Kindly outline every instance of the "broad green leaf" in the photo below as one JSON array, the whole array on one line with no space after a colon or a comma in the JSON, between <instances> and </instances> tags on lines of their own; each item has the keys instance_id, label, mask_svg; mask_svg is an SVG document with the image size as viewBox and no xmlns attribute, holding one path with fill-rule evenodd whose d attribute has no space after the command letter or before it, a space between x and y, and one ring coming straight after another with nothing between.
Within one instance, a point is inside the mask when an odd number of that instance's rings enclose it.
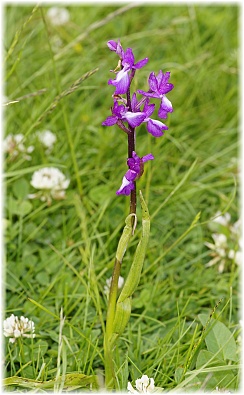
<instances>
[{"instance_id":1,"label":"broad green leaf","mask_svg":"<svg viewBox=\"0 0 244 395\"><path fill-rule=\"evenodd\" d=\"M32 211L32 206L33 208L32 204L28 201L22 201L19 205L19 215L25 216L26 215Z\"/></svg>"},{"instance_id":2,"label":"broad green leaf","mask_svg":"<svg viewBox=\"0 0 244 395\"><path fill-rule=\"evenodd\" d=\"M237 361L237 347L233 335L229 329L221 322L217 320L212 318L211 321L207 327L207 334L205 338L206 345L208 350L220 358L219 359ZM199 318L202 324L205 326L208 320L208 316L204 314L199 314Z\"/></svg>"},{"instance_id":3,"label":"broad green leaf","mask_svg":"<svg viewBox=\"0 0 244 395\"><path fill-rule=\"evenodd\" d=\"M13 183L12 189L13 187L13 192L15 196L18 200L20 200L25 199L29 192L29 183L23 178L21 178L17 180Z\"/></svg>"},{"instance_id":4,"label":"broad green leaf","mask_svg":"<svg viewBox=\"0 0 244 395\"><path fill-rule=\"evenodd\" d=\"M33 343L33 356L35 360L43 358L48 348L48 342L44 340L41 339L37 340L33 339L35 340Z\"/></svg>"},{"instance_id":5,"label":"broad green leaf","mask_svg":"<svg viewBox=\"0 0 244 395\"><path fill-rule=\"evenodd\" d=\"M222 360L216 358L215 354L209 351L205 350L201 350L199 353L198 358L197 356L196 367L197 369L201 369L201 367L205 367L206 368L212 366L216 366L216 365L220 366L226 363Z\"/></svg>"},{"instance_id":6,"label":"broad green leaf","mask_svg":"<svg viewBox=\"0 0 244 395\"><path fill-rule=\"evenodd\" d=\"M41 272L39 272L36 276L36 280L37 280L39 284L46 286L49 282L49 276L47 272L43 271Z\"/></svg>"},{"instance_id":7,"label":"broad green leaf","mask_svg":"<svg viewBox=\"0 0 244 395\"><path fill-rule=\"evenodd\" d=\"M24 216L31 212L33 206L32 205L29 201L25 201L25 200L20 202L20 201L15 199L11 196L10 195L8 203L8 207L7 207L10 213L13 214L21 216Z\"/></svg>"},{"instance_id":8,"label":"broad green leaf","mask_svg":"<svg viewBox=\"0 0 244 395\"><path fill-rule=\"evenodd\" d=\"M202 325L205 327L209 319L209 315L205 314L199 314L198 317Z\"/></svg>"},{"instance_id":9,"label":"broad green leaf","mask_svg":"<svg viewBox=\"0 0 244 395\"><path fill-rule=\"evenodd\" d=\"M210 390L217 387L222 388L228 388L235 389L236 381L237 377L236 372L237 367L233 366L233 373L229 368L225 361L218 359L215 354L209 351L205 350L201 350L199 354L196 362L196 366L197 370L203 370L197 376L200 382L205 384L205 389Z\"/></svg>"},{"instance_id":10,"label":"broad green leaf","mask_svg":"<svg viewBox=\"0 0 244 395\"><path fill-rule=\"evenodd\" d=\"M181 382L183 377L184 372L184 368L180 367L177 367L175 371L174 377L176 382L177 383Z\"/></svg>"}]
</instances>

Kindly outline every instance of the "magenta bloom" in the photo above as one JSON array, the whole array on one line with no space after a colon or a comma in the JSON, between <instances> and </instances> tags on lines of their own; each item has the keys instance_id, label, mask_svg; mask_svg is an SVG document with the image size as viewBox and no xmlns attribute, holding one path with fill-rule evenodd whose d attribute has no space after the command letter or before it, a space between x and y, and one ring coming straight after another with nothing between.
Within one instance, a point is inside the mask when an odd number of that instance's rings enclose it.
<instances>
[{"instance_id":1,"label":"magenta bloom","mask_svg":"<svg viewBox=\"0 0 244 395\"><path fill-rule=\"evenodd\" d=\"M119 61L117 66L113 71L115 74L114 79L108 79L108 85L112 85L116 88L113 97L113 107L111 107L112 115L108 116L102 123L103 126L112 126L116 124L120 129L128 135L128 157L127 161L128 169L123 177L121 186L116 193L118 195L131 195L131 210L135 211L136 203L136 196L135 192L136 184L136 180L140 178L144 171L144 163L155 158L151 153L142 157L139 157L134 150L136 145L136 136L137 128L144 122L148 132L156 138L161 137L168 128L160 119L167 119L168 113L173 112L173 108L171 102L165 95L174 88L173 84L169 82L170 76L170 72L163 73L161 69L157 75L153 72L149 73L148 82L149 86L148 91L138 90L137 92L143 95L138 101L137 94L131 92L131 85L137 70L145 66L149 62L147 57L135 63L134 53L130 47L124 50L119 40L109 40L107 43L108 48L119 56ZM149 101L156 98L160 100L159 108L153 103ZM160 120L151 118L156 111Z\"/></svg>"},{"instance_id":2,"label":"magenta bloom","mask_svg":"<svg viewBox=\"0 0 244 395\"><path fill-rule=\"evenodd\" d=\"M122 64L123 68L117 73L116 78L117 79L112 80L111 78L108 82L109 85L112 85L116 87L115 94L117 95L126 93L130 85L130 79L129 72L133 69L139 69L143 67L148 62L148 58L145 58L140 61L136 63L134 63L135 61L133 52L131 48L127 48L125 53L122 54ZM113 42L109 42L110 47L108 47L112 50L117 52L119 43ZM116 45L116 50L115 48Z\"/></svg>"},{"instance_id":3,"label":"magenta bloom","mask_svg":"<svg viewBox=\"0 0 244 395\"><path fill-rule=\"evenodd\" d=\"M167 118L168 111L169 112L173 112L173 108L171 102L166 98L165 94L172 90L174 87L174 85L168 82L168 81L170 77L170 72L166 72L165 74L160 70L157 77L156 77L154 72L150 73L148 80L149 86L149 90L150 91L146 92L142 90L137 91L147 97L156 98L162 99L161 100L160 107L158 112L158 116L161 118Z\"/></svg>"},{"instance_id":4,"label":"magenta bloom","mask_svg":"<svg viewBox=\"0 0 244 395\"><path fill-rule=\"evenodd\" d=\"M104 122L101 124L104 126L111 126L117 123L118 120L127 121L129 125L133 128L134 128L140 125L143 121L145 117L145 114L141 112L132 112L128 111L128 108L123 105L119 105L117 101L115 99L114 104L114 105L112 109L112 116L108 116Z\"/></svg>"},{"instance_id":5,"label":"magenta bloom","mask_svg":"<svg viewBox=\"0 0 244 395\"><path fill-rule=\"evenodd\" d=\"M132 158L128 158L127 163L129 169L125 174L122 181L121 187L117 190L116 194L119 195L130 195L131 191L135 188L134 183L134 181L140 177L143 173L144 169L144 163L148 161L149 160L153 160L154 158L153 154L148 154L144 156L141 158L137 155L135 151L133 151Z\"/></svg>"},{"instance_id":6,"label":"magenta bloom","mask_svg":"<svg viewBox=\"0 0 244 395\"><path fill-rule=\"evenodd\" d=\"M138 102L136 98L136 93L134 93L132 97L131 106L132 104L132 111L136 111L140 110L140 107L143 101L145 103L142 112L143 115L144 113L144 118L143 123L147 123L147 131L155 137L160 137L164 134L162 130L168 130L168 127L160 121L152 119L150 117L153 113L155 109L155 104L149 104L149 98L144 99Z\"/></svg>"}]
</instances>

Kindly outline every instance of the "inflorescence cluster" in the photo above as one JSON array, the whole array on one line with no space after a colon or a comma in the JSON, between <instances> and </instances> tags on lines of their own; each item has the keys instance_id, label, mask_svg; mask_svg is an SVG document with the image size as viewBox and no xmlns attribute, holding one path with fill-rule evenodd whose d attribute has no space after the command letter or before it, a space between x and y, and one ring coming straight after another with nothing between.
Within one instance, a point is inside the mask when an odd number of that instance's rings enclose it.
<instances>
[{"instance_id":1,"label":"inflorescence cluster","mask_svg":"<svg viewBox=\"0 0 244 395\"><path fill-rule=\"evenodd\" d=\"M160 105L158 111L158 117L161 119L166 119L169 112L173 111L172 104L165 95L173 89L173 84L168 82L170 77L170 72L163 73L161 69L158 74L151 72L148 79L149 91L139 90L131 95L131 84L137 70L145 66L149 62L147 57L135 63L135 58L132 49L128 47L124 52L119 39L118 42L111 40L107 44L109 49L115 52L119 57L119 62L115 70L110 70L116 74L115 79L109 79L108 84L115 86L115 91L113 95L113 105L111 109L112 115L108 116L102 125L107 126L112 126L116 124L128 135L128 157L127 164L129 169L123 178L122 185L116 193L119 195L123 194L128 196L135 187L135 182L143 173L144 163L155 158L152 154L148 154L142 157L138 156L135 151L135 129L143 123L146 124L147 131L155 137L161 137L168 128L164 123L152 117L156 107L155 103L150 103L150 99L160 99ZM139 100L137 94L143 95Z\"/></svg>"}]
</instances>

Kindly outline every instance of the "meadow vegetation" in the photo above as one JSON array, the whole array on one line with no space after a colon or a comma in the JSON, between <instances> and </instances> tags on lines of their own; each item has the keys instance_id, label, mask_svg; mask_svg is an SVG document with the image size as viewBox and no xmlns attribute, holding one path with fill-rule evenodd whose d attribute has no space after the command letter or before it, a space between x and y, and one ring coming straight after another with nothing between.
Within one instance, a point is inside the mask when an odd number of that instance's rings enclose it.
<instances>
[{"instance_id":1,"label":"meadow vegetation","mask_svg":"<svg viewBox=\"0 0 244 395\"><path fill-rule=\"evenodd\" d=\"M147 76L152 71L170 71L174 90L167 95L175 107L167 122L169 129L162 138L153 138L142 123L137 137L138 155L153 152L155 160L148 163L138 184L148 205L151 218L150 240L139 286L133 298L132 315L115 354L118 387L125 392L128 381L133 382L144 374L154 378L156 386L168 390L188 391L226 389L233 391L239 389L240 319L239 267L233 259L228 258L223 271L218 271L218 265L207 267L211 251L204 243L213 243L210 222L217 212L230 213L232 224L239 219L239 172L238 19L239 9L237 5L138 5L134 4L115 5L68 5L70 20L61 25L53 25L47 15L49 6L19 5L6 5L4 11L4 132L3 139L9 135L23 134L25 147L34 146L28 161L23 153L5 155L4 244L5 248L4 291L5 318L12 314L27 317L34 322L36 336L32 339L19 338L12 345L6 337L4 348L4 371L6 391L49 390L61 391L97 389L103 382L103 339L107 300L104 287L112 272L116 248L129 208L129 196L115 196L126 169L127 147L125 134L115 126L110 128L100 125L110 113L112 89L107 83L118 59L107 49L106 41L119 38L125 48L132 47L137 60L149 57L148 65L136 73L134 88L147 90ZM37 191L30 184L33 172L44 167L57 167L70 181L64 199L47 201L27 197ZM139 226L124 259L121 275L126 278L140 233ZM49 152L40 141L36 132L50 130L57 138Z\"/></svg>"}]
</instances>

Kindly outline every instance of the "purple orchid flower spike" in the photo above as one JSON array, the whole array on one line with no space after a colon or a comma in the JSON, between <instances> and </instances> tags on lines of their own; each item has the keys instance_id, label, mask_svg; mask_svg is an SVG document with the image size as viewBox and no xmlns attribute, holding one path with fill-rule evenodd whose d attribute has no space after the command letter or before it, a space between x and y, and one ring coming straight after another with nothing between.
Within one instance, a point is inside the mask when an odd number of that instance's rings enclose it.
<instances>
[{"instance_id":1,"label":"purple orchid flower spike","mask_svg":"<svg viewBox=\"0 0 244 395\"><path fill-rule=\"evenodd\" d=\"M123 68L117 74L116 79L112 80L111 78L108 82L109 85L112 85L116 87L115 93L116 95L125 94L128 90L131 81L130 80L129 71L139 69L146 65L148 61L148 58L145 58L135 64L135 60L133 52L131 48L127 48L126 52L123 54L122 63ZM111 47L115 48L115 42L112 43Z\"/></svg>"},{"instance_id":2,"label":"purple orchid flower spike","mask_svg":"<svg viewBox=\"0 0 244 395\"><path fill-rule=\"evenodd\" d=\"M138 179L143 173L144 169L144 163L155 158L152 154L148 154L144 156L141 158L137 155L135 151L133 151L132 156L132 158L128 158L127 163L129 169L125 174L122 180L122 182L121 187L117 190L116 194L119 195L130 195L131 191L134 190L135 186L134 181Z\"/></svg>"},{"instance_id":3,"label":"purple orchid flower spike","mask_svg":"<svg viewBox=\"0 0 244 395\"><path fill-rule=\"evenodd\" d=\"M144 96L138 101L136 93L131 94L131 84L137 70L145 66L149 62L147 57L135 63L134 53L130 47L124 51L119 40L118 41L110 40L107 43L109 49L117 54L120 57L118 65L113 71L116 74L115 79L109 79L108 84L115 86L115 91L113 95L114 103L111 109L112 115L108 116L101 124L105 126L111 126L115 124L127 134L128 138L128 169L123 178L121 186L116 193L118 195L131 195L130 200L130 213L136 213L136 181L143 173L145 161L154 159L153 155L149 154L140 158L136 153L136 128L145 122L148 133L157 138L163 136L165 130L169 130L167 126L159 120L152 118L156 105L150 102L150 98L155 98L160 99L160 103L158 111L159 118L163 119L167 118L168 113L173 112L173 108L171 102L165 95L175 87L171 82L169 84L170 72L163 73L161 69L157 75L153 72L150 73L148 80L149 87L147 92L140 90L136 91Z\"/></svg>"},{"instance_id":4,"label":"purple orchid flower spike","mask_svg":"<svg viewBox=\"0 0 244 395\"><path fill-rule=\"evenodd\" d=\"M150 91L146 92L142 90L137 91L147 97L156 98L162 99L161 100L160 107L158 112L158 116L161 118L166 119L167 117L168 112L173 112L173 108L171 102L166 98L165 94L172 90L174 87L174 85L168 82L168 81L170 77L170 72L166 72L165 74L160 70L157 77L156 77L154 72L152 72L149 76L148 82L149 84L149 90Z\"/></svg>"}]
</instances>

